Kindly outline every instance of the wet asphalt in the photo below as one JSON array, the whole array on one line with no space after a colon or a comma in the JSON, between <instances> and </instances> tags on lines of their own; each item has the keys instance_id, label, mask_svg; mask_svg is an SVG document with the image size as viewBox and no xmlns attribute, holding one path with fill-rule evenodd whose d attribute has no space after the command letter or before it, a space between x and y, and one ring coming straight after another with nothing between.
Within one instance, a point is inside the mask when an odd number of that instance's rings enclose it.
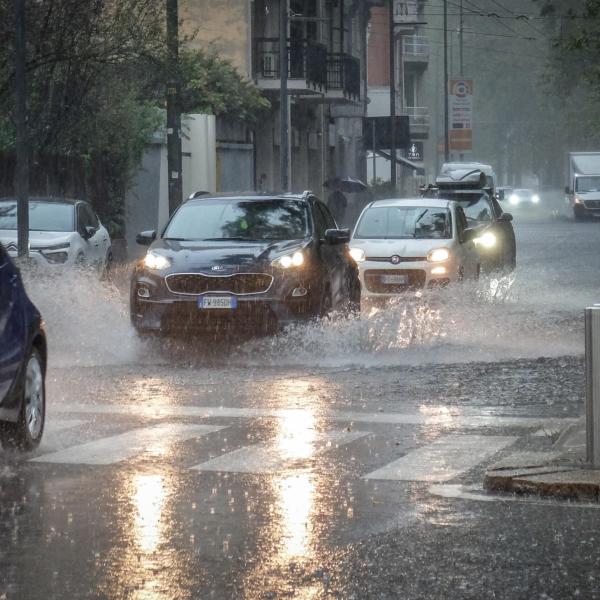
<instances>
[{"instance_id":1,"label":"wet asphalt","mask_svg":"<svg viewBox=\"0 0 600 600\"><path fill-rule=\"evenodd\" d=\"M411 306L402 319L378 315L363 316L360 324L327 323L310 332L294 332L286 338L251 342L242 348L191 343L133 343L120 311L108 319L105 306L94 305L72 331L54 310L47 288L34 289L45 312L54 353L48 373L48 426L40 449L26 456L0 451L0 599L93 598L122 599L271 598L426 598L600 598L600 508L573 503L485 495L480 489L485 466L516 450L548 450L563 424L583 413L582 307L600 296L600 225L532 215L516 219L520 264L511 293L484 295L479 288L463 307L460 294L436 299L425 313ZM439 442L458 438L474 443L471 451L458 455L436 449ZM121 332L122 348L115 349L109 330ZM486 440L502 442L500 450L488 453ZM446 492L459 489L473 490L471 497ZM411 319L411 327L396 336L398 326ZM96 339L105 328L108 350ZM87 340L76 335L87 324Z\"/></svg>"}]
</instances>

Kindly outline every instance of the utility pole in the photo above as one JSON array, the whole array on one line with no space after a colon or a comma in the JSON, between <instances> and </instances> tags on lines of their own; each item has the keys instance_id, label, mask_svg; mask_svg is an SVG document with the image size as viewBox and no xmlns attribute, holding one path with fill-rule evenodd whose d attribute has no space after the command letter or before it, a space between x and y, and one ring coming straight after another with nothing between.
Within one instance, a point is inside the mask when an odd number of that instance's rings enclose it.
<instances>
[{"instance_id":1,"label":"utility pole","mask_svg":"<svg viewBox=\"0 0 600 600\"><path fill-rule=\"evenodd\" d=\"M463 0L460 0L459 9L459 74L462 78L464 74L464 64L463 45L464 23Z\"/></svg>"},{"instance_id":2,"label":"utility pole","mask_svg":"<svg viewBox=\"0 0 600 600\"><path fill-rule=\"evenodd\" d=\"M182 179L181 115L179 69L178 53L179 49L178 20L178 0L167 0L167 6L166 14L167 22L168 79L166 87L167 127L167 152L168 176L169 214L173 214L182 201L183 190Z\"/></svg>"},{"instance_id":3,"label":"utility pole","mask_svg":"<svg viewBox=\"0 0 600 600\"><path fill-rule=\"evenodd\" d=\"M394 0L389 0L389 43L390 49L389 60L390 100L390 135L391 139L390 150L391 161L390 166L390 182L393 190L396 190L397 181L396 158L396 85L395 70L396 66L395 55L395 46L394 7Z\"/></svg>"},{"instance_id":4,"label":"utility pole","mask_svg":"<svg viewBox=\"0 0 600 600\"><path fill-rule=\"evenodd\" d=\"M27 256L29 249L29 163L27 121L26 90L25 0L14 0L15 53L15 111L16 133L16 159L15 182L17 201L17 248L19 257Z\"/></svg>"},{"instance_id":5,"label":"utility pole","mask_svg":"<svg viewBox=\"0 0 600 600\"><path fill-rule=\"evenodd\" d=\"M288 0L280 0L280 18L279 59L280 81L280 182L282 191L286 192L290 191L290 174L291 168L290 157L289 104L288 81L288 41L287 37L289 12L288 11Z\"/></svg>"},{"instance_id":6,"label":"utility pole","mask_svg":"<svg viewBox=\"0 0 600 600\"><path fill-rule=\"evenodd\" d=\"M448 11L447 0L443 0L443 4L444 52L444 154L445 162L449 161L450 154L449 143L449 87L448 64Z\"/></svg>"}]
</instances>

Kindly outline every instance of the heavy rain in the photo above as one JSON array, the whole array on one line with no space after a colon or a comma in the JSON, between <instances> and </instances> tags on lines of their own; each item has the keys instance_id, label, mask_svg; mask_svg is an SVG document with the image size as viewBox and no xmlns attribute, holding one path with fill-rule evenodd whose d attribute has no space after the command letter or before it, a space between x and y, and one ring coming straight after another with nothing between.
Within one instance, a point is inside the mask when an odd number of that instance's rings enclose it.
<instances>
[{"instance_id":1,"label":"heavy rain","mask_svg":"<svg viewBox=\"0 0 600 600\"><path fill-rule=\"evenodd\" d=\"M81 0L0 0L0 29L6 41L0 58L0 600L95 598L143 600L248 599L600 599L600 444L600 134L597 72L600 4L595 0L128 0L118 3Z\"/></svg>"}]
</instances>

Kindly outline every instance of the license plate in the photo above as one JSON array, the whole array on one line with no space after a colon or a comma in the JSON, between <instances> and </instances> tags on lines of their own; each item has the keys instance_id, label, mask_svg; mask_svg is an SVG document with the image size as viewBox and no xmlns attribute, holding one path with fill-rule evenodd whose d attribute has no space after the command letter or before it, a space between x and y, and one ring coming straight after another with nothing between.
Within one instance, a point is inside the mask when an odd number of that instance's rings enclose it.
<instances>
[{"instance_id":1,"label":"license plate","mask_svg":"<svg viewBox=\"0 0 600 600\"><path fill-rule=\"evenodd\" d=\"M233 296L204 296L198 298L198 307L201 309L222 309L229 310L237 308L237 298Z\"/></svg>"},{"instance_id":2,"label":"license plate","mask_svg":"<svg viewBox=\"0 0 600 600\"><path fill-rule=\"evenodd\" d=\"M384 284L398 284L403 285L408 283L408 275L381 275L381 282Z\"/></svg>"}]
</instances>

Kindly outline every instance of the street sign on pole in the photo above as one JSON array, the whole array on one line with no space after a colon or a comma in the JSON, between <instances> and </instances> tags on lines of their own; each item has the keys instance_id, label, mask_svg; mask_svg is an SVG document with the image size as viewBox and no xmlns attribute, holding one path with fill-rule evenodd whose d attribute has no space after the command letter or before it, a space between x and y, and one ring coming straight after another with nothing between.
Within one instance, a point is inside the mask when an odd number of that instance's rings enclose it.
<instances>
[{"instance_id":1,"label":"street sign on pole","mask_svg":"<svg viewBox=\"0 0 600 600\"><path fill-rule=\"evenodd\" d=\"M459 151L468 151L472 150L473 92L474 89L473 80L469 79L457 79L449 81L450 99L450 117L449 136L450 150Z\"/></svg>"}]
</instances>

